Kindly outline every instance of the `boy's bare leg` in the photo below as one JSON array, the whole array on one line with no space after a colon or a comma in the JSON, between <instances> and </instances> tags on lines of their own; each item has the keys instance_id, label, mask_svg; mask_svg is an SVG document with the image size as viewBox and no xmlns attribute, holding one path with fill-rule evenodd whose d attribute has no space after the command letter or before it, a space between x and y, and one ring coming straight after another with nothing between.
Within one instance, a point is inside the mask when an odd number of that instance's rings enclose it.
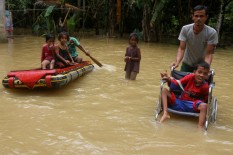
<instances>
[{"instance_id":1,"label":"boy's bare leg","mask_svg":"<svg viewBox=\"0 0 233 155\"><path fill-rule=\"evenodd\" d=\"M167 88L163 88L162 91L162 96L163 110L163 115L160 120L160 123L164 122L165 120L170 118L170 116L168 112L168 97L170 100L171 95Z\"/></svg>"},{"instance_id":2,"label":"boy's bare leg","mask_svg":"<svg viewBox=\"0 0 233 155\"><path fill-rule=\"evenodd\" d=\"M198 108L200 111L199 117L198 128L203 128L206 120L207 106L207 104L205 103L201 103L198 107Z\"/></svg>"}]
</instances>

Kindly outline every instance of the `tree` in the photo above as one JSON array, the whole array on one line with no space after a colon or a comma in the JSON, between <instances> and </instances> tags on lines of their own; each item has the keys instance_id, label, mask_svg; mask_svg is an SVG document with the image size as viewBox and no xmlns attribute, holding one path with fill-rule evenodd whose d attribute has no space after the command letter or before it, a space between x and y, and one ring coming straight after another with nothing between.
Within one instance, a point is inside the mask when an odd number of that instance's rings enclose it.
<instances>
[{"instance_id":1,"label":"tree","mask_svg":"<svg viewBox=\"0 0 233 155\"><path fill-rule=\"evenodd\" d=\"M91 18L93 21L95 30L95 34L98 35L100 34L99 29L100 16L101 10L103 10L105 2L105 0L87 0L87 2L89 6L88 5L88 10L90 14Z\"/></svg>"},{"instance_id":2,"label":"tree","mask_svg":"<svg viewBox=\"0 0 233 155\"><path fill-rule=\"evenodd\" d=\"M225 12L226 6L233 0L220 0L221 2L220 9L217 22L216 27L216 28L219 38L221 37L221 28L224 21Z\"/></svg>"}]
</instances>

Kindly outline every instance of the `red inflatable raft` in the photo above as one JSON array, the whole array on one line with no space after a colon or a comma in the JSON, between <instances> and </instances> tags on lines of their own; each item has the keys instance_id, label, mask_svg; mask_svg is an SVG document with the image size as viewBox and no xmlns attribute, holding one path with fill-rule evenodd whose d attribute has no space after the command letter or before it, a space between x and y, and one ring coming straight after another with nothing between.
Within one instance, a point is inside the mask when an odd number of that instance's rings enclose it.
<instances>
[{"instance_id":1,"label":"red inflatable raft","mask_svg":"<svg viewBox=\"0 0 233 155\"><path fill-rule=\"evenodd\" d=\"M60 69L46 70L37 69L27 70L22 70L12 71L8 73L6 77L2 80L2 85L6 88L27 88L31 89L36 88L57 88L66 85L72 81L85 74L93 70L94 67L92 63L88 61L84 61L84 62L76 64L76 65L65 68Z\"/></svg>"}]
</instances>

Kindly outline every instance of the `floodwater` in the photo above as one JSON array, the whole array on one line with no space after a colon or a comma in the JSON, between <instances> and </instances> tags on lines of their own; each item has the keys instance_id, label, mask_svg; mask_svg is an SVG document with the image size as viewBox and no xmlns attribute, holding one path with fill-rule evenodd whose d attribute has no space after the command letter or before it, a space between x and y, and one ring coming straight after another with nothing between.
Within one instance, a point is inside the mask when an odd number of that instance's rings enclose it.
<instances>
[{"instance_id":1,"label":"floodwater","mask_svg":"<svg viewBox=\"0 0 233 155\"><path fill-rule=\"evenodd\" d=\"M60 89L38 90L17 90L7 89L0 85L0 94L1 98L0 107L0 154L19 154L42 155L49 154L66 155L81 154L102 155L139 154L152 155L156 154L173 155L217 155L222 154L227 155L233 153L233 117L232 102L233 94L232 90L233 68L233 53L232 49L217 49L212 66L216 72L215 80L216 84L213 94L218 98L218 109L217 122L210 125L207 132L202 131L197 129L197 118L181 116L171 115L171 119L161 124L155 121L154 114L159 95L160 75L159 73L165 70L169 70L169 64L174 60L177 51L178 45L147 43L139 42L142 54L142 58L140 71L136 81L128 81L124 79L124 64L123 57L129 40L113 38L111 39L92 37L94 38L82 38L81 42L84 47L89 50L92 56L101 62L104 66L101 68L96 65L94 70L88 74L72 82L68 85ZM44 42L44 38L32 36L24 36L22 37L17 37L7 43L0 43L0 78L3 79L9 71L16 70L36 68L40 66L40 57L41 47ZM80 55L86 60L91 60L81 52Z\"/></svg>"}]
</instances>

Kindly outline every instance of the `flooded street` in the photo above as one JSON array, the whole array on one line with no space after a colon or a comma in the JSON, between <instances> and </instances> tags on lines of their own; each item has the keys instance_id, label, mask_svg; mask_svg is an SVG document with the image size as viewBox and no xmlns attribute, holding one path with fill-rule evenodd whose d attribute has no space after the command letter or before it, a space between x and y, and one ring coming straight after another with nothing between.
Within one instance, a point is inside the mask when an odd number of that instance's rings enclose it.
<instances>
[{"instance_id":1,"label":"flooded street","mask_svg":"<svg viewBox=\"0 0 233 155\"><path fill-rule=\"evenodd\" d=\"M92 37L94 38L81 38L80 42L91 54L95 58L105 66L101 68L96 65L93 71L78 79L59 89L35 90L20 90L6 89L1 84L0 89L1 100L0 105L0 154L25 154L36 155L55 154L70 155L74 154L111 155L129 155L133 154L148 155L160 154L183 155L217 155L221 154L228 155L232 154L233 150L233 115L232 100L233 96L231 79L233 78L233 49L217 49L213 60L212 67L216 72L215 81L216 85L213 92L214 96L218 98L218 109L217 122L210 125L207 133L197 129L197 118L173 115L171 115L171 119L161 124L155 121L155 116L154 114L159 95L160 77L160 71L169 70L169 65L175 58L177 51L178 45L160 44L139 42L142 56L140 72L137 77L137 81L128 81L124 79L125 74L124 69L124 59L125 50L128 45L128 40L124 39L110 38L112 39ZM24 36L22 37L17 37L7 43L0 43L0 78L3 79L9 71L36 68L40 66L41 48L44 43L44 38L32 36ZM79 54L86 60L91 60L83 52L79 50Z\"/></svg>"}]
</instances>

